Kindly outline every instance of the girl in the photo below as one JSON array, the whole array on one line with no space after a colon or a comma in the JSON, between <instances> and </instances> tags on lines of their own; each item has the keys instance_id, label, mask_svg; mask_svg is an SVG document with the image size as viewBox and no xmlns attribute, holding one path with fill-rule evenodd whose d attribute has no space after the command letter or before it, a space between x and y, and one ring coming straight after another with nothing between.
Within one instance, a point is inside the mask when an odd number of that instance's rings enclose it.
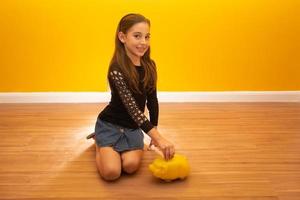
<instances>
[{"instance_id":1,"label":"girl","mask_svg":"<svg viewBox=\"0 0 300 200\"><path fill-rule=\"evenodd\" d=\"M156 86L157 75L155 62L150 58L150 21L140 14L128 14L121 19L117 28L115 39L115 49L114 54L109 66L108 74L108 78L111 91L111 101L98 116L95 128L96 154L96 164L102 178L106 180L114 180L120 177L122 170L127 173L134 173L138 169L142 159L144 144L142 130L151 137L151 143L158 147L162 152L166 160L171 159L175 152L174 145L162 136L156 128L158 121L158 114L159 110L157 97ZM146 104L149 111L150 122L144 114Z\"/></svg>"}]
</instances>

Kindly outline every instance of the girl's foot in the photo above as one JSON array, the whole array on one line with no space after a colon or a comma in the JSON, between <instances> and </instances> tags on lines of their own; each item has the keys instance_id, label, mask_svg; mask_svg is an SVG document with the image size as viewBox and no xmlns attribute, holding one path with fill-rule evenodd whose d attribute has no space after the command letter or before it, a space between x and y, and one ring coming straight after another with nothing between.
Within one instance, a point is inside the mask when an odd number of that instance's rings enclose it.
<instances>
[{"instance_id":1,"label":"girl's foot","mask_svg":"<svg viewBox=\"0 0 300 200\"><path fill-rule=\"evenodd\" d=\"M94 132L90 134L85 138L88 139L93 138L95 141L95 133Z\"/></svg>"}]
</instances>

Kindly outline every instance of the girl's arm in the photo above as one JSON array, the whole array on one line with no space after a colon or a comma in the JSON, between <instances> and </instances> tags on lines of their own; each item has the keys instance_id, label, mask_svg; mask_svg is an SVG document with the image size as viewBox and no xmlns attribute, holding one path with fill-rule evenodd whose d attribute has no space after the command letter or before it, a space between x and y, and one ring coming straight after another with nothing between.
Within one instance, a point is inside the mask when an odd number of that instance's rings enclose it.
<instances>
[{"instance_id":1,"label":"girl's arm","mask_svg":"<svg viewBox=\"0 0 300 200\"><path fill-rule=\"evenodd\" d=\"M147 94L147 106L149 113L150 118L150 122L155 126L159 125L158 124L159 110L159 106L157 96L157 91L156 89Z\"/></svg>"}]
</instances>

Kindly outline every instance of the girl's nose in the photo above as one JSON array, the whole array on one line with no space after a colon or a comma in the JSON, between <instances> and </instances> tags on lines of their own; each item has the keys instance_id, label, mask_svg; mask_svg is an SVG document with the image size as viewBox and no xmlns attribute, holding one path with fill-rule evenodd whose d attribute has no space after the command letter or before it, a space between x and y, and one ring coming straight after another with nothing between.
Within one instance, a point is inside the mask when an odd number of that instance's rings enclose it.
<instances>
[{"instance_id":1,"label":"girl's nose","mask_svg":"<svg viewBox=\"0 0 300 200\"><path fill-rule=\"evenodd\" d=\"M141 40L141 44L146 44L146 39L144 38L142 39Z\"/></svg>"}]
</instances>

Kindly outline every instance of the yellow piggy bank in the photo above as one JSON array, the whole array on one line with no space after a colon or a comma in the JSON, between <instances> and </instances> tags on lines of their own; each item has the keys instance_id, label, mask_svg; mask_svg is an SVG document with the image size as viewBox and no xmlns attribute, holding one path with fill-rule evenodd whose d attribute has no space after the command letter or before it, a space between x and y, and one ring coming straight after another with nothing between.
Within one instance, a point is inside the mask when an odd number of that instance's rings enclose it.
<instances>
[{"instance_id":1,"label":"yellow piggy bank","mask_svg":"<svg viewBox=\"0 0 300 200\"><path fill-rule=\"evenodd\" d=\"M176 153L172 159L167 161L165 160L161 157L157 158L149 165L149 169L155 177L162 179L166 181L171 181L177 179L183 179L187 177L189 173L190 169L190 167L188 161L185 156Z\"/></svg>"}]
</instances>

